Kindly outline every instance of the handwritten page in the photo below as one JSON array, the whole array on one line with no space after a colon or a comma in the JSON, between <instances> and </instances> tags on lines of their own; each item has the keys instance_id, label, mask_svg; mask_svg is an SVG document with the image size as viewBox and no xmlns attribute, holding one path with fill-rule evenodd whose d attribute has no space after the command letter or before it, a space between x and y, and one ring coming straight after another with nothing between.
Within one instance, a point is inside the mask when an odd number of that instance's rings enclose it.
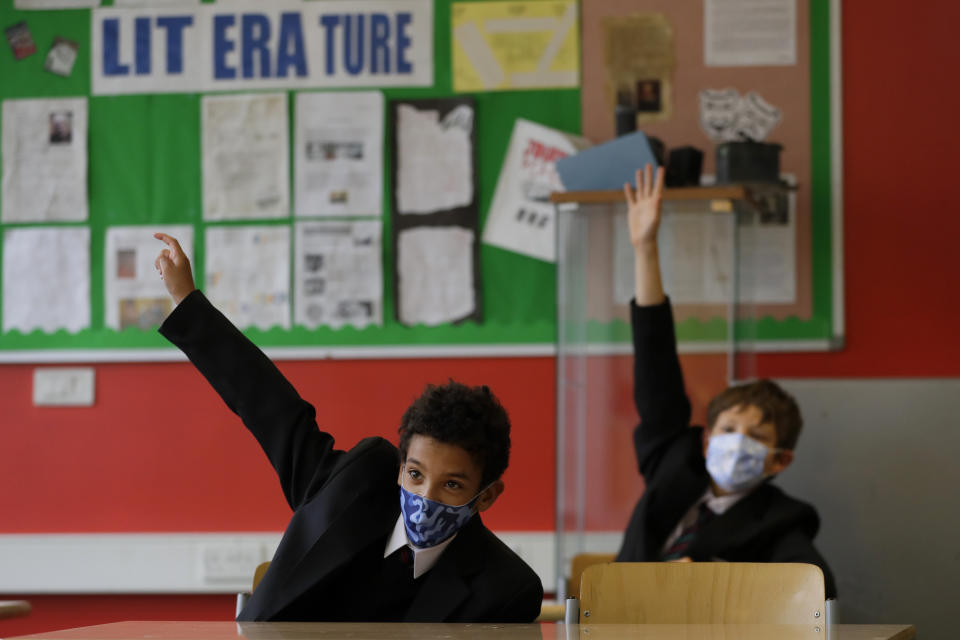
<instances>
[{"instance_id":1,"label":"handwritten page","mask_svg":"<svg viewBox=\"0 0 960 640\"><path fill-rule=\"evenodd\" d=\"M290 243L290 229L285 226L230 226L226 227L207 227L205 237L205 293L209 300L239 328L254 327L266 329L276 326L290 328L290 287L289 283Z\"/></svg>"},{"instance_id":2,"label":"handwritten page","mask_svg":"<svg viewBox=\"0 0 960 640\"><path fill-rule=\"evenodd\" d=\"M204 220L278 218L289 216L289 182L287 97L285 93L207 96L202 101Z\"/></svg>"},{"instance_id":3,"label":"handwritten page","mask_svg":"<svg viewBox=\"0 0 960 640\"><path fill-rule=\"evenodd\" d=\"M82 221L87 219L87 100L83 98L29 100L5 100L2 107L3 127L2 153L3 157L2 198L2 222Z\"/></svg>"},{"instance_id":4,"label":"handwritten page","mask_svg":"<svg viewBox=\"0 0 960 640\"><path fill-rule=\"evenodd\" d=\"M382 212L383 154L383 95L378 91L367 92L299 93L296 98L295 173L296 211L298 216L335 216L358 215L379 216Z\"/></svg>"},{"instance_id":5,"label":"handwritten page","mask_svg":"<svg viewBox=\"0 0 960 640\"><path fill-rule=\"evenodd\" d=\"M473 109L468 105L459 105L448 113L441 122L438 111L430 109L420 110L410 104L400 104L397 111L397 207L400 214L426 214L469 205L473 198L473 157L471 135L473 124Z\"/></svg>"},{"instance_id":6,"label":"handwritten page","mask_svg":"<svg viewBox=\"0 0 960 640\"><path fill-rule=\"evenodd\" d=\"M90 232L88 228L59 226L50 228L29 227L9 229L4 233L3 256L3 331L18 330L25 333L38 329L49 333L63 328L72 333L90 327Z\"/></svg>"},{"instance_id":7,"label":"handwritten page","mask_svg":"<svg viewBox=\"0 0 960 640\"><path fill-rule=\"evenodd\" d=\"M308 327L328 326L336 328L346 325L362 328L369 325L382 325L383 291L382 262L382 223L378 221L304 222L296 224L295 261L295 323Z\"/></svg>"},{"instance_id":8,"label":"handwritten page","mask_svg":"<svg viewBox=\"0 0 960 640\"><path fill-rule=\"evenodd\" d=\"M144 226L117 226L108 228L106 233L104 275L105 280L104 311L105 325L113 329L122 330L132 326L142 330L151 330L160 325L173 308L173 303L155 267L155 259L166 246L152 236L154 232L162 232L176 238L189 259L193 262L193 227L189 225L166 226L160 225Z\"/></svg>"},{"instance_id":9,"label":"handwritten page","mask_svg":"<svg viewBox=\"0 0 960 640\"><path fill-rule=\"evenodd\" d=\"M399 320L406 325L421 324L433 326L462 319L474 312L475 304L473 261L474 234L471 230L458 227L420 227L402 231L398 236L398 261Z\"/></svg>"}]
</instances>

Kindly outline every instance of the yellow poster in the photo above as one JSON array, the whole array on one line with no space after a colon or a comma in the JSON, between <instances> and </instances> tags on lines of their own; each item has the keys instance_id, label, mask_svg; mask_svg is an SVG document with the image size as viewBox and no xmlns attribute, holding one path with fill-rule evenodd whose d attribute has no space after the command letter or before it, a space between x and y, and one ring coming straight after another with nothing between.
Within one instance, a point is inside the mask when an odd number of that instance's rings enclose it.
<instances>
[{"instance_id":1,"label":"yellow poster","mask_svg":"<svg viewBox=\"0 0 960 640\"><path fill-rule=\"evenodd\" d=\"M575 87L579 86L579 35L577 2L573 0L541 0L524 2L497 1L491 2L455 2L451 14L453 74L453 89L457 92Z\"/></svg>"}]
</instances>

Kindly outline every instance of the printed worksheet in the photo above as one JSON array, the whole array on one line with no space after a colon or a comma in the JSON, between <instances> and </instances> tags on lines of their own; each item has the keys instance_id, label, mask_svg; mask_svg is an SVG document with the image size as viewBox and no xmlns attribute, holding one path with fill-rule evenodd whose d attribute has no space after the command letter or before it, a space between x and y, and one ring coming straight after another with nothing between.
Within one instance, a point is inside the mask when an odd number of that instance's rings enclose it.
<instances>
[{"instance_id":1,"label":"printed worksheet","mask_svg":"<svg viewBox=\"0 0 960 640\"><path fill-rule=\"evenodd\" d=\"M474 313L476 301L473 257L474 233L469 229L451 226L447 227L421 227L403 230L398 236L398 268L399 320L407 325L420 324L433 326L462 319Z\"/></svg>"},{"instance_id":2,"label":"printed worksheet","mask_svg":"<svg viewBox=\"0 0 960 640\"><path fill-rule=\"evenodd\" d=\"M230 226L226 227L207 227L205 235L205 293L208 299L239 328L256 327L264 330L276 326L290 328L290 268L290 231L288 226Z\"/></svg>"},{"instance_id":3,"label":"printed worksheet","mask_svg":"<svg viewBox=\"0 0 960 640\"><path fill-rule=\"evenodd\" d=\"M556 161L590 145L585 139L518 118L514 125L505 160L501 168L494 197L486 220L483 236L484 243L550 262L555 261L556 247L555 207L548 199L553 191L565 191L555 168Z\"/></svg>"},{"instance_id":4,"label":"printed worksheet","mask_svg":"<svg viewBox=\"0 0 960 640\"><path fill-rule=\"evenodd\" d=\"M298 93L296 99L295 172L296 215L301 216L378 216L382 215L383 151L383 95L378 90L368 92Z\"/></svg>"},{"instance_id":5,"label":"printed worksheet","mask_svg":"<svg viewBox=\"0 0 960 640\"><path fill-rule=\"evenodd\" d=\"M794 65L797 61L797 11L796 0L704 0L704 61L706 66L753 66Z\"/></svg>"},{"instance_id":6,"label":"printed worksheet","mask_svg":"<svg viewBox=\"0 0 960 640\"><path fill-rule=\"evenodd\" d=\"M18 330L25 333L39 329L48 332L64 329L71 333L90 327L90 233L87 227L59 226L46 228L26 227L7 229L4 235L3 252L3 331Z\"/></svg>"},{"instance_id":7,"label":"printed worksheet","mask_svg":"<svg viewBox=\"0 0 960 640\"><path fill-rule=\"evenodd\" d=\"M164 226L160 225L118 226L108 228L106 233L104 275L105 290L104 301L104 318L107 327L117 330L135 327L141 330L151 330L160 325L173 308L173 302L155 266L155 260L166 245L153 237L153 232L163 232L177 239L188 258L193 262L193 227L189 225Z\"/></svg>"},{"instance_id":8,"label":"printed worksheet","mask_svg":"<svg viewBox=\"0 0 960 640\"><path fill-rule=\"evenodd\" d=\"M2 153L3 161L2 190L2 219L4 223L19 222L84 221L88 217L87 191L87 98L65 98L61 99L20 99L3 101Z\"/></svg>"},{"instance_id":9,"label":"printed worksheet","mask_svg":"<svg viewBox=\"0 0 960 640\"><path fill-rule=\"evenodd\" d=\"M336 328L346 325L362 328L371 325L382 325L383 291L382 260L382 223L378 221L302 222L296 225L295 254L295 323L310 328L325 326Z\"/></svg>"},{"instance_id":10,"label":"printed worksheet","mask_svg":"<svg viewBox=\"0 0 960 640\"><path fill-rule=\"evenodd\" d=\"M396 188L397 209L400 214L427 214L469 205L473 199L473 160L472 137L474 113L471 105L461 104L453 108L441 119L438 111L433 109L421 110L410 104L402 104L397 107L396 128L397 147Z\"/></svg>"},{"instance_id":11,"label":"printed worksheet","mask_svg":"<svg viewBox=\"0 0 960 640\"><path fill-rule=\"evenodd\" d=\"M203 182L204 220L278 218L289 216L289 182L287 97L285 93L205 96L202 102Z\"/></svg>"}]
</instances>

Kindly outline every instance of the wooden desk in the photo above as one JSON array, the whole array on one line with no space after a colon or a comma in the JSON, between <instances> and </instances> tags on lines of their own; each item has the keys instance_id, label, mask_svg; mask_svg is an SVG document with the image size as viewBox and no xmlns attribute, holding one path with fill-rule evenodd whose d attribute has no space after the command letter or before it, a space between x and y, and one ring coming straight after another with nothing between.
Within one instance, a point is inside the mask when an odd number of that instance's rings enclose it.
<instances>
[{"instance_id":1,"label":"wooden desk","mask_svg":"<svg viewBox=\"0 0 960 640\"><path fill-rule=\"evenodd\" d=\"M19 600L0 600L0 619L27 615L31 610L31 606L28 602Z\"/></svg>"},{"instance_id":2,"label":"wooden desk","mask_svg":"<svg viewBox=\"0 0 960 640\"><path fill-rule=\"evenodd\" d=\"M352 640L391 640L395 638L425 640L467 640L492 638L498 640L914 640L914 627L907 625L837 625L826 629L802 625L627 625L499 624L304 623L169 622L121 622L24 636L33 640L239 640L331 640L345 638Z\"/></svg>"}]
</instances>

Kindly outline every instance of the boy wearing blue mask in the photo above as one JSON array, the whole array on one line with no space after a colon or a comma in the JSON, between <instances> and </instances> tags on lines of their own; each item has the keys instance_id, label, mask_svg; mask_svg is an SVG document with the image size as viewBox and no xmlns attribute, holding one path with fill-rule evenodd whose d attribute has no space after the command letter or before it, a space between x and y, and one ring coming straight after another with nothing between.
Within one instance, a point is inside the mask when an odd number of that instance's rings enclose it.
<instances>
[{"instance_id":1,"label":"boy wearing blue mask","mask_svg":"<svg viewBox=\"0 0 960 640\"><path fill-rule=\"evenodd\" d=\"M635 258L635 297L631 309L635 357L634 395L641 422L633 434L639 469L647 486L629 521L617 561L659 561L803 562L818 565L824 572L827 598L837 597L833 574L812 542L820 523L814 507L792 498L767 481L790 465L803 420L794 399L768 379L729 388L710 401L707 413L708 429L689 428L691 410L677 353L671 307L662 287L657 241L664 175L661 167L653 177L650 165L637 172L637 190L625 185L629 230Z\"/></svg>"},{"instance_id":2,"label":"boy wearing blue mask","mask_svg":"<svg viewBox=\"0 0 960 640\"><path fill-rule=\"evenodd\" d=\"M237 618L243 621L290 621L531 622L539 615L544 592L537 574L483 525L479 513L491 507L503 490L510 449L510 424L506 412L487 387L469 387L453 382L440 386L429 386L401 417L399 449L382 438L366 438L348 451L334 449L334 438L317 427L314 407L301 398L272 362L196 290L189 263L177 240L162 233L155 236L167 245L155 263L176 306L159 331L181 349L253 434L274 466L293 515L265 576Z\"/></svg>"}]
</instances>

